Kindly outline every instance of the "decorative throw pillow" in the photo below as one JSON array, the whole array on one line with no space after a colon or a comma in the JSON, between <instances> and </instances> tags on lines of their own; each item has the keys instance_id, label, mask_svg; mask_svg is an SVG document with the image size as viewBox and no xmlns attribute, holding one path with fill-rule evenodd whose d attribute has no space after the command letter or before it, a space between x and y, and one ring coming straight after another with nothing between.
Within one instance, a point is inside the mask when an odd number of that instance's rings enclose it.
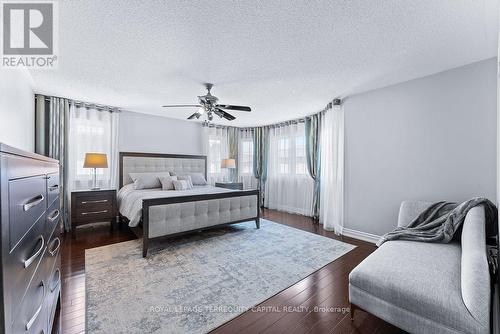
<instances>
[{"instance_id":1,"label":"decorative throw pillow","mask_svg":"<svg viewBox=\"0 0 500 334\"><path fill-rule=\"evenodd\" d=\"M161 188L162 186L159 179L160 176L170 176L169 172L146 172L144 173L129 173L129 175L132 180L134 184L134 189L144 189Z\"/></svg>"},{"instance_id":2,"label":"decorative throw pillow","mask_svg":"<svg viewBox=\"0 0 500 334\"><path fill-rule=\"evenodd\" d=\"M177 176L178 181L179 180L183 180L187 181L188 185L189 188L187 189L192 189L193 187L193 183L191 178L192 177L188 175L184 175L182 176Z\"/></svg>"},{"instance_id":3,"label":"decorative throw pillow","mask_svg":"<svg viewBox=\"0 0 500 334\"><path fill-rule=\"evenodd\" d=\"M175 188L173 182L175 180L177 180L177 176L160 176L159 179L162 186L162 190L175 190Z\"/></svg>"},{"instance_id":4,"label":"decorative throw pillow","mask_svg":"<svg viewBox=\"0 0 500 334\"><path fill-rule=\"evenodd\" d=\"M206 185L208 184L203 174L201 173L190 173L188 174L191 178L192 182L193 185L202 186Z\"/></svg>"},{"instance_id":5,"label":"decorative throw pillow","mask_svg":"<svg viewBox=\"0 0 500 334\"><path fill-rule=\"evenodd\" d=\"M174 186L175 190L187 190L189 189L189 185L187 180L174 180L172 181Z\"/></svg>"}]
</instances>

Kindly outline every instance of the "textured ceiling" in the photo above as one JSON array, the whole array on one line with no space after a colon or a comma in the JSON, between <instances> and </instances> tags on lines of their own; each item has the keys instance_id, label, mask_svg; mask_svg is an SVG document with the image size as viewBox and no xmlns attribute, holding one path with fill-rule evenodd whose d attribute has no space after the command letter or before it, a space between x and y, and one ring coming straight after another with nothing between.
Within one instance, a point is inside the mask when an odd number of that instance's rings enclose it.
<instances>
[{"instance_id":1,"label":"textured ceiling","mask_svg":"<svg viewBox=\"0 0 500 334\"><path fill-rule=\"evenodd\" d=\"M496 56L497 48L497 21L498 5L496 0L413 0L235 1L178 1L66 0L60 2L59 69L32 72L37 92L116 106L129 110L177 118L186 118L192 110L161 109L161 104L196 103L196 96L204 94L203 81L216 83L212 91L223 103L249 105L255 110L251 113L234 112L238 118L231 123L238 126L266 124L302 116L318 111L331 99L419 77ZM218 119L216 123L229 123Z\"/></svg>"}]
</instances>

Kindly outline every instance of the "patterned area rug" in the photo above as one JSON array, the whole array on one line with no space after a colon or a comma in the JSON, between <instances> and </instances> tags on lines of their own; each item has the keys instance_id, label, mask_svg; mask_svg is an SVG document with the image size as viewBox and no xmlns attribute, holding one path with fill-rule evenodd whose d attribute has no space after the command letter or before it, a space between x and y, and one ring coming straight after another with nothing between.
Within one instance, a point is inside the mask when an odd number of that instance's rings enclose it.
<instances>
[{"instance_id":1,"label":"patterned area rug","mask_svg":"<svg viewBox=\"0 0 500 334\"><path fill-rule=\"evenodd\" d=\"M243 223L220 229L197 233L184 237L153 244L146 259L141 257L141 240L135 240L87 250L85 256L86 284L86 319L87 333L206 333L290 286L353 249L356 246L261 219L261 228L257 230L254 222Z\"/></svg>"}]
</instances>

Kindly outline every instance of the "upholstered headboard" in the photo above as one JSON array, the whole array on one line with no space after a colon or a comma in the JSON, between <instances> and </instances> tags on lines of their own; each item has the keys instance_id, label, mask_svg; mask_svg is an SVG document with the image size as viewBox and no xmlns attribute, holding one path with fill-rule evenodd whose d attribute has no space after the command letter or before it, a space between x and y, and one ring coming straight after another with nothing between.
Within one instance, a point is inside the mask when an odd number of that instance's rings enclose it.
<instances>
[{"instance_id":1,"label":"upholstered headboard","mask_svg":"<svg viewBox=\"0 0 500 334\"><path fill-rule=\"evenodd\" d=\"M172 171L178 174L187 173L202 173L207 179L207 160L206 156L171 154L148 153L128 152L120 152L119 157L119 178L120 188L132 182L129 173L138 172L159 172Z\"/></svg>"}]
</instances>

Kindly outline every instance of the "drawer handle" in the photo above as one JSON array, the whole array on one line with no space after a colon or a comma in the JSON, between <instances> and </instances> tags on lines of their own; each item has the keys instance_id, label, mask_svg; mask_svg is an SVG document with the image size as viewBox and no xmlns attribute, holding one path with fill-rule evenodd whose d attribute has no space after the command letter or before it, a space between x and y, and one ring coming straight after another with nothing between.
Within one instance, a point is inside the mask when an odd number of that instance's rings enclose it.
<instances>
[{"instance_id":1,"label":"drawer handle","mask_svg":"<svg viewBox=\"0 0 500 334\"><path fill-rule=\"evenodd\" d=\"M59 268L57 268L56 271L58 275L58 278L54 287L50 288L50 291L52 294L59 285L61 280L61 273Z\"/></svg>"},{"instance_id":2,"label":"drawer handle","mask_svg":"<svg viewBox=\"0 0 500 334\"><path fill-rule=\"evenodd\" d=\"M59 185L56 185L49 187L49 191L54 191L59 189Z\"/></svg>"},{"instance_id":3,"label":"drawer handle","mask_svg":"<svg viewBox=\"0 0 500 334\"><path fill-rule=\"evenodd\" d=\"M81 204L86 204L101 203L105 203L109 201L107 200L94 200L90 201L82 201Z\"/></svg>"},{"instance_id":4,"label":"drawer handle","mask_svg":"<svg viewBox=\"0 0 500 334\"><path fill-rule=\"evenodd\" d=\"M37 257L41 254L43 250L45 245L45 241L42 235L40 235L37 240L41 240L41 245L40 247L31 257L24 261L24 267L27 268L32 264Z\"/></svg>"},{"instance_id":5,"label":"drawer handle","mask_svg":"<svg viewBox=\"0 0 500 334\"><path fill-rule=\"evenodd\" d=\"M106 213L109 211L107 210L102 210L102 211L86 212L80 214L83 215L88 215L95 214Z\"/></svg>"},{"instance_id":6,"label":"drawer handle","mask_svg":"<svg viewBox=\"0 0 500 334\"><path fill-rule=\"evenodd\" d=\"M26 331L30 330L30 329L38 317L42 309L44 303L45 295L45 284L43 280L42 280L40 284L42 286L43 290L43 296L42 301L40 305L29 321L27 322L25 327Z\"/></svg>"},{"instance_id":7,"label":"drawer handle","mask_svg":"<svg viewBox=\"0 0 500 334\"><path fill-rule=\"evenodd\" d=\"M52 215L48 219L51 223L55 221L60 215L60 211L57 209L53 211Z\"/></svg>"},{"instance_id":8,"label":"drawer handle","mask_svg":"<svg viewBox=\"0 0 500 334\"><path fill-rule=\"evenodd\" d=\"M36 206L44 201L45 197L41 194L31 199L25 204L24 203L23 209L25 212Z\"/></svg>"},{"instance_id":9,"label":"drawer handle","mask_svg":"<svg viewBox=\"0 0 500 334\"><path fill-rule=\"evenodd\" d=\"M58 237L52 241L50 246L49 247L49 252L51 256L55 256L59 250L61 245L61 242L59 238ZM57 242L57 247L53 249L52 250L52 246Z\"/></svg>"}]
</instances>

